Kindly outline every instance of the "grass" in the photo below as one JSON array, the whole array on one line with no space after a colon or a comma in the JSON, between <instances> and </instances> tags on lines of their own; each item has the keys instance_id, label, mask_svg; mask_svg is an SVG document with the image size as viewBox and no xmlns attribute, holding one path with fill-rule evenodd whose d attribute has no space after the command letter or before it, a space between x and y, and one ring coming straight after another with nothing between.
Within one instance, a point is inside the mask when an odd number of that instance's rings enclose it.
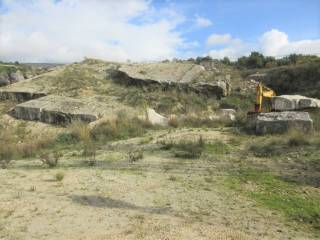
<instances>
[{"instance_id":1,"label":"grass","mask_svg":"<svg viewBox=\"0 0 320 240\"><path fill-rule=\"evenodd\" d=\"M278 136L268 136L261 139L250 144L248 150L258 157L271 157L280 156L289 152L296 151L300 149L304 150L309 147L310 148L318 147L319 143L318 140L319 138L317 134L313 135L306 135L298 131L293 130L285 134Z\"/></svg>"},{"instance_id":2,"label":"grass","mask_svg":"<svg viewBox=\"0 0 320 240\"><path fill-rule=\"evenodd\" d=\"M241 171L239 175L233 175L227 178L226 185L237 191L254 200L265 207L278 211L285 215L288 219L292 220L318 231L320 230L320 197L319 193L311 193L307 195L301 188L302 187L293 182L288 182L283 180L278 176L272 174L272 173L249 169L247 170ZM245 187L249 185L251 187Z\"/></svg>"},{"instance_id":3,"label":"grass","mask_svg":"<svg viewBox=\"0 0 320 240\"><path fill-rule=\"evenodd\" d=\"M162 142L162 149L166 150L170 150L173 151L175 157L180 158L195 159L200 157L204 149L205 144L202 138L200 137L197 142L191 141L181 140L178 142Z\"/></svg>"},{"instance_id":4,"label":"grass","mask_svg":"<svg viewBox=\"0 0 320 240\"><path fill-rule=\"evenodd\" d=\"M141 120L137 118L129 118L125 115L119 114L117 118L113 120L107 120L94 127L91 131L91 136L94 140L99 141L109 141L113 140L126 139L141 136L146 133L146 128L152 127L145 121Z\"/></svg>"}]
</instances>

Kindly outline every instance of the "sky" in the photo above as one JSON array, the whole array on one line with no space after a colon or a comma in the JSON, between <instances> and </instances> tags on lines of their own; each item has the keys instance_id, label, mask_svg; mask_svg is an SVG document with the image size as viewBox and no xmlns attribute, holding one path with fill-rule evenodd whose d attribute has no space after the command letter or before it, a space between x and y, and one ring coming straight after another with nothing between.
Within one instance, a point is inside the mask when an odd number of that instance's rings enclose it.
<instances>
[{"instance_id":1,"label":"sky","mask_svg":"<svg viewBox=\"0 0 320 240\"><path fill-rule=\"evenodd\" d=\"M220 59L224 57L228 57L233 60L239 57L249 55L251 51L258 51L269 56L281 57L292 53L313 54L320 55L320 0L200 0L196 1L188 0L0 0L0 60L5 61L67 63L82 60L86 57L115 61L153 61L176 58L186 59L191 57L204 56L209 56Z\"/></svg>"}]
</instances>

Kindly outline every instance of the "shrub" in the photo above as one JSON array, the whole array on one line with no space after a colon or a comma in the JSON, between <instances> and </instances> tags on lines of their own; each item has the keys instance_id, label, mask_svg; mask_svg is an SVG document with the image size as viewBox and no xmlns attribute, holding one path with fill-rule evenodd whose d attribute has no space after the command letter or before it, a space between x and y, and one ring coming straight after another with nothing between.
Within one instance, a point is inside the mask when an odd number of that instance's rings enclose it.
<instances>
[{"instance_id":1,"label":"shrub","mask_svg":"<svg viewBox=\"0 0 320 240\"><path fill-rule=\"evenodd\" d=\"M80 141L89 141L90 137L90 130L88 124L85 123L80 121L76 121L72 122L70 126L69 125L70 131L73 137Z\"/></svg>"},{"instance_id":2,"label":"shrub","mask_svg":"<svg viewBox=\"0 0 320 240\"><path fill-rule=\"evenodd\" d=\"M125 116L118 116L116 119L112 120L108 120L99 124L92 129L91 134L92 138L96 140L104 140L108 141L112 140L125 139L132 137L142 136L145 132L145 127L149 127L148 123L140 119L136 118L128 118Z\"/></svg>"},{"instance_id":3,"label":"shrub","mask_svg":"<svg viewBox=\"0 0 320 240\"><path fill-rule=\"evenodd\" d=\"M130 151L128 154L129 163L130 162L135 162L141 159L143 159L143 151L141 150L132 150L134 151Z\"/></svg>"},{"instance_id":4,"label":"shrub","mask_svg":"<svg viewBox=\"0 0 320 240\"><path fill-rule=\"evenodd\" d=\"M174 154L175 157L180 158L191 158L189 159L199 158L201 155L205 145L203 140L201 136L196 142L182 140L176 143L174 142L165 143L161 143L162 145L162 149L169 150L173 150Z\"/></svg>"},{"instance_id":5,"label":"shrub","mask_svg":"<svg viewBox=\"0 0 320 240\"><path fill-rule=\"evenodd\" d=\"M78 140L76 136L74 134L70 133L61 133L57 136L56 141L57 143L62 144L73 144L77 142Z\"/></svg>"},{"instance_id":6,"label":"shrub","mask_svg":"<svg viewBox=\"0 0 320 240\"><path fill-rule=\"evenodd\" d=\"M175 117L171 117L168 122L168 125L175 128L179 127L179 122L177 118Z\"/></svg>"},{"instance_id":7,"label":"shrub","mask_svg":"<svg viewBox=\"0 0 320 240\"><path fill-rule=\"evenodd\" d=\"M309 145L310 143L305 134L302 133L298 131L291 130L287 135L288 135L287 145L291 147L293 147Z\"/></svg>"},{"instance_id":8,"label":"shrub","mask_svg":"<svg viewBox=\"0 0 320 240\"><path fill-rule=\"evenodd\" d=\"M1 131L0 138L0 163L2 168L6 168L10 162L17 153L16 144L16 142L14 138L13 132L7 129L5 129Z\"/></svg>"},{"instance_id":9,"label":"shrub","mask_svg":"<svg viewBox=\"0 0 320 240\"><path fill-rule=\"evenodd\" d=\"M48 153L41 153L39 157L40 157L40 159L43 163L44 164L48 165L51 168L56 167L60 158L63 155L59 154L61 153L55 152L51 155Z\"/></svg>"},{"instance_id":10,"label":"shrub","mask_svg":"<svg viewBox=\"0 0 320 240\"><path fill-rule=\"evenodd\" d=\"M58 181L62 181L63 180L65 175L64 174L63 172L57 172L55 175L55 180Z\"/></svg>"},{"instance_id":11,"label":"shrub","mask_svg":"<svg viewBox=\"0 0 320 240\"><path fill-rule=\"evenodd\" d=\"M96 163L96 148L95 144L91 141L88 141L83 143L83 155L85 158L86 163L90 166L94 166Z\"/></svg>"}]
</instances>

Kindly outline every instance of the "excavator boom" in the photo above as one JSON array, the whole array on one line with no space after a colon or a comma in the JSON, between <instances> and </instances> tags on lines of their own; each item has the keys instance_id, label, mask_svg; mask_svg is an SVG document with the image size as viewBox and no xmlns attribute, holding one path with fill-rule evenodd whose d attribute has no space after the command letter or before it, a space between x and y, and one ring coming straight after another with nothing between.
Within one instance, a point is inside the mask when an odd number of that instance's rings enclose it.
<instances>
[{"instance_id":1,"label":"excavator boom","mask_svg":"<svg viewBox=\"0 0 320 240\"><path fill-rule=\"evenodd\" d=\"M263 108L262 110L263 102L263 98L271 98L275 96L276 96L275 92L271 89L267 87L261 82L260 82L257 87L256 93L256 97L255 112L262 112Z\"/></svg>"}]
</instances>

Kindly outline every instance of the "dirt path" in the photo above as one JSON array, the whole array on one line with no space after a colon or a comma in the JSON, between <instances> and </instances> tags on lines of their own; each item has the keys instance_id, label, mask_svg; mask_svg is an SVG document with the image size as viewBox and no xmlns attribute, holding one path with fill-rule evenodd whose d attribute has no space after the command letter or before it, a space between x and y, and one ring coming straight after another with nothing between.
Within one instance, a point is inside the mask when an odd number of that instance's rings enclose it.
<instances>
[{"instance_id":1,"label":"dirt path","mask_svg":"<svg viewBox=\"0 0 320 240\"><path fill-rule=\"evenodd\" d=\"M98 164L94 167L89 167L83 164L77 155L73 153L65 153L60 166L56 169L48 169L40 164L38 160L27 160L15 161L9 169L0 169L0 239L66 239L70 240L87 239L272 239L313 239L311 236L287 226L284 220L274 212L259 207L254 203L225 188L224 183L226 165L223 157L214 160L206 158L188 161L183 161L174 158L168 153L155 150L146 151L143 159L136 163L128 163L124 149L127 141L121 141L114 145L112 149L103 149L98 152ZM220 139L227 140L229 136L218 131L195 131ZM60 182L56 181L54 177L57 172L63 172L65 178ZM169 137L160 130L151 142L156 142L157 138ZM128 147L140 142L142 139L127 140ZM186 137L185 133L175 132L169 136L177 135Z\"/></svg>"}]
</instances>

